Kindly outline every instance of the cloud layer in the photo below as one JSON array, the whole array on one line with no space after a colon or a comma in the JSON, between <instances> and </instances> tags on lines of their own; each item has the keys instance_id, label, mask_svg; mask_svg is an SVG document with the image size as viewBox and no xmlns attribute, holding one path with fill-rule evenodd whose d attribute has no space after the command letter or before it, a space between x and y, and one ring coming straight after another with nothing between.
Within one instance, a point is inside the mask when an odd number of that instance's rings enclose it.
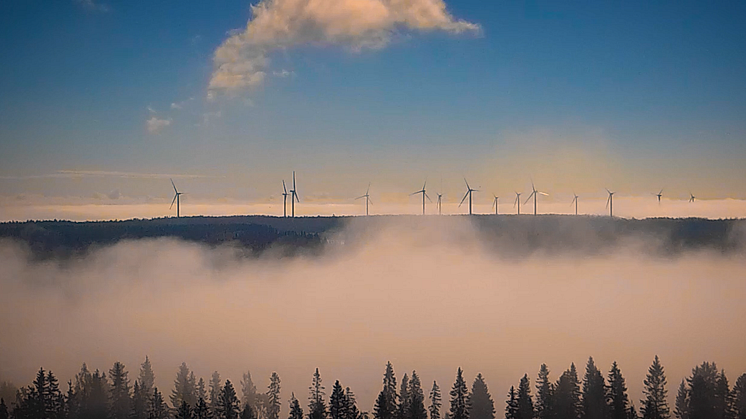
<instances>
[{"instance_id":1,"label":"cloud layer","mask_svg":"<svg viewBox=\"0 0 746 419\"><path fill-rule=\"evenodd\" d=\"M479 25L455 18L447 12L444 0L263 0L251 8L253 16L244 30L233 34L214 52L214 70L208 88L208 98L218 94L241 91L261 84L265 78L270 62L268 55L274 50L304 45L337 45L353 50L378 49L387 45L398 30L432 31L437 30L453 33L476 32L480 30Z\"/></svg>"}]
</instances>

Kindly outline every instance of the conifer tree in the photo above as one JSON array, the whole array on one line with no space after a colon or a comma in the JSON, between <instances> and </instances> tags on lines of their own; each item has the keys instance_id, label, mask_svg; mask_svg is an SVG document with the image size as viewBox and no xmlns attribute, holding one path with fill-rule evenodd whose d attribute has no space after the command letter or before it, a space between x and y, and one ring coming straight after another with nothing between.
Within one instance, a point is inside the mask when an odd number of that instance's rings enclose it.
<instances>
[{"instance_id":1,"label":"conifer tree","mask_svg":"<svg viewBox=\"0 0 746 419\"><path fill-rule=\"evenodd\" d=\"M574 363L571 363L571 367L562 374L555 387L554 398L554 410L555 418L560 419L575 419L579 418L581 411L581 399L580 382L577 375L577 371Z\"/></svg>"},{"instance_id":2,"label":"conifer tree","mask_svg":"<svg viewBox=\"0 0 746 419\"><path fill-rule=\"evenodd\" d=\"M192 410L189 405L185 400L182 400L181 404L178 409L177 414L177 419L192 419Z\"/></svg>"},{"instance_id":3,"label":"conifer tree","mask_svg":"<svg viewBox=\"0 0 746 419\"><path fill-rule=\"evenodd\" d=\"M230 380L226 380L218 398L216 419L236 419L239 417L240 407L240 403L235 390Z\"/></svg>"},{"instance_id":4,"label":"conifer tree","mask_svg":"<svg viewBox=\"0 0 746 419\"><path fill-rule=\"evenodd\" d=\"M0 398L0 419L9 419L9 412L6 404L4 398Z\"/></svg>"},{"instance_id":5,"label":"conifer tree","mask_svg":"<svg viewBox=\"0 0 746 419\"><path fill-rule=\"evenodd\" d=\"M581 419L606 419L606 390L604 378L601 372L595 365L593 358L589 356L583 381L583 391L581 415Z\"/></svg>"},{"instance_id":6,"label":"conifer tree","mask_svg":"<svg viewBox=\"0 0 746 419\"><path fill-rule=\"evenodd\" d=\"M409 379L406 373L402 377L399 394L399 404L397 408L397 415L398 419L406 419L409 408L410 399L409 390Z\"/></svg>"},{"instance_id":7,"label":"conifer tree","mask_svg":"<svg viewBox=\"0 0 746 419\"><path fill-rule=\"evenodd\" d=\"M630 407L628 415L628 419L639 419L639 416L637 412L633 402L631 402L630 405Z\"/></svg>"},{"instance_id":8,"label":"conifer tree","mask_svg":"<svg viewBox=\"0 0 746 419\"><path fill-rule=\"evenodd\" d=\"M155 381L155 376L148 356L146 356L145 361L141 365L138 379L140 384L140 388L147 394L149 395L153 394L153 390Z\"/></svg>"},{"instance_id":9,"label":"conifer tree","mask_svg":"<svg viewBox=\"0 0 746 419\"><path fill-rule=\"evenodd\" d=\"M201 397L201 399L206 400L208 399L208 396L204 379L200 377L200 378L197 383L196 390L196 397L198 401Z\"/></svg>"},{"instance_id":10,"label":"conifer tree","mask_svg":"<svg viewBox=\"0 0 746 419\"><path fill-rule=\"evenodd\" d=\"M109 372L109 376L111 380L110 395L110 407L111 419L127 419L130 414L131 403L128 373L121 362L117 361L113 365Z\"/></svg>"},{"instance_id":11,"label":"conifer tree","mask_svg":"<svg viewBox=\"0 0 746 419\"><path fill-rule=\"evenodd\" d=\"M689 419L689 393L684 380L682 378L677 394L675 402L674 415L677 419Z\"/></svg>"},{"instance_id":12,"label":"conifer tree","mask_svg":"<svg viewBox=\"0 0 746 419\"><path fill-rule=\"evenodd\" d=\"M626 384L616 361L614 361L608 376L608 385L606 397L608 407L609 419L628 419L630 412L629 400L628 398Z\"/></svg>"},{"instance_id":13,"label":"conifer tree","mask_svg":"<svg viewBox=\"0 0 746 419\"><path fill-rule=\"evenodd\" d=\"M288 419L304 419L303 416L304 416L302 408L300 405L299 401L295 398L294 393L291 393L291 398L289 402L290 406L290 411Z\"/></svg>"},{"instance_id":14,"label":"conifer tree","mask_svg":"<svg viewBox=\"0 0 746 419\"><path fill-rule=\"evenodd\" d=\"M517 419L533 419L535 416L534 408L530 391L530 384L528 375L525 373L520 381L517 393Z\"/></svg>"},{"instance_id":15,"label":"conifer tree","mask_svg":"<svg viewBox=\"0 0 746 419\"><path fill-rule=\"evenodd\" d=\"M270 379L270 383L268 387L267 398L267 407L266 407L268 419L279 419L279 415L281 407L281 401L280 397L281 385L280 387L281 381L279 376L276 372L272 372Z\"/></svg>"},{"instance_id":16,"label":"conifer tree","mask_svg":"<svg viewBox=\"0 0 746 419\"><path fill-rule=\"evenodd\" d=\"M257 407L257 390L252 380L250 371L243 374L241 382L242 395L241 400L243 404L248 404L255 408Z\"/></svg>"},{"instance_id":17,"label":"conifer tree","mask_svg":"<svg viewBox=\"0 0 746 419\"><path fill-rule=\"evenodd\" d=\"M147 419L147 415L148 401L149 395L145 391L140 385L139 380L135 380L133 388L132 406L130 419Z\"/></svg>"},{"instance_id":18,"label":"conifer tree","mask_svg":"<svg viewBox=\"0 0 746 419\"><path fill-rule=\"evenodd\" d=\"M148 419L168 419L168 408L165 403L162 393L158 391L157 387L153 387L153 396L151 397L148 409Z\"/></svg>"},{"instance_id":19,"label":"conifer tree","mask_svg":"<svg viewBox=\"0 0 746 419\"><path fill-rule=\"evenodd\" d=\"M383 380L383 387L375 403L374 410L374 419L395 419L398 405L397 404L396 379L392 364L389 361L386 366L386 369Z\"/></svg>"},{"instance_id":20,"label":"conifer tree","mask_svg":"<svg viewBox=\"0 0 746 419\"><path fill-rule=\"evenodd\" d=\"M347 419L362 419L362 414L359 410L356 403L356 398L354 394L348 386L345 391L345 395L347 403L347 412L348 416Z\"/></svg>"},{"instance_id":21,"label":"conifer tree","mask_svg":"<svg viewBox=\"0 0 746 419\"><path fill-rule=\"evenodd\" d=\"M243 409L240 415L240 419L256 419L257 417L255 410L254 410L250 404L245 404Z\"/></svg>"},{"instance_id":22,"label":"conifer tree","mask_svg":"<svg viewBox=\"0 0 746 419\"><path fill-rule=\"evenodd\" d=\"M722 369L716 379L714 397L714 407L715 419L732 419L732 399L728 381L724 371Z\"/></svg>"},{"instance_id":23,"label":"conifer tree","mask_svg":"<svg viewBox=\"0 0 746 419\"><path fill-rule=\"evenodd\" d=\"M432 388L429 395L430 403L428 410L430 415L430 419L441 419L440 411L442 406L442 398L440 389L435 380L434 379Z\"/></svg>"},{"instance_id":24,"label":"conifer tree","mask_svg":"<svg viewBox=\"0 0 746 419\"><path fill-rule=\"evenodd\" d=\"M732 393L732 406L733 410L732 414L734 419L746 419L746 372L737 379L733 388Z\"/></svg>"},{"instance_id":25,"label":"conifer tree","mask_svg":"<svg viewBox=\"0 0 746 419\"><path fill-rule=\"evenodd\" d=\"M196 382L193 374L189 369L186 363L182 363L180 366L174 381L174 388L170 397L171 404L174 408L178 408L181 404L182 401L186 401L190 407L196 405Z\"/></svg>"},{"instance_id":26,"label":"conifer tree","mask_svg":"<svg viewBox=\"0 0 746 419\"><path fill-rule=\"evenodd\" d=\"M324 392L325 388L322 384L322 380L320 376L318 368L316 368L312 381L312 384L309 388L309 410L308 419L325 419L326 417L325 393Z\"/></svg>"},{"instance_id":27,"label":"conifer tree","mask_svg":"<svg viewBox=\"0 0 746 419\"><path fill-rule=\"evenodd\" d=\"M519 408L517 394L513 385L511 387L508 394L508 398L506 402L505 419L518 419L519 413Z\"/></svg>"},{"instance_id":28,"label":"conifer tree","mask_svg":"<svg viewBox=\"0 0 746 419\"><path fill-rule=\"evenodd\" d=\"M463 377L463 370L459 367L457 371L456 379L450 393L450 419L469 419L470 405L470 399L465 381Z\"/></svg>"},{"instance_id":29,"label":"conifer tree","mask_svg":"<svg viewBox=\"0 0 746 419\"><path fill-rule=\"evenodd\" d=\"M333 386L332 392L330 397L329 406L329 419L348 419L348 405L347 401L346 396L342 387L338 380L337 380Z\"/></svg>"},{"instance_id":30,"label":"conifer tree","mask_svg":"<svg viewBox=\"0 0 746 419\"><path fill-rule=\"evenodd\" d=\"M217 409L219 399L222 388L222 384L221 380L220 375L217 371L213 371L209 385L209 406L212 412L215 413Z\"/></svg>"},{"instance_id":31,"label":"conifer tree","mask_svg":"<svg viewBox=\"0 0 746 419\"><path fill-rule=\"evenodd\" d=\"M666 399L667 393L666 387L667 383L664 370L657 355L656 354L653 364L649 367L648 372L644 381L644 385L643 394L647 397L641 403L641 411L643 419L669 419L670 413Z\"/></svg>"},{"instance_id":32,"label":"conifer tree","mask_svg":"<svg viewBox=\"0 0 746 419\"><path fill-rule=\"evenodd\" d=\"M536 417L539 419L554 419L554 387L549 378L549 374L550 372L546 364L542 364L538 376L536 387L537 391L535 408L536 410Z\"/></svg>"},{"instance_id":33,"label":"conifer tree","mask_svg":"<svg viewBox=\"0 0 746 419\"><path fill-rule=\"evenodd\" d=\"M485 381L480 372L476 377L473 383L470 397L471 403L469 417L472 419L494 419L495 415L494 401L492 399Z\"/></svg>"},{"instance_id":34,"label":"conifer tree","mask_svg":"<svg viewBox=\"0 0 746 419\"><path fill-rule=\"evenodd\" d=\"M212 413L207 404L204 398L200 397L198 400L196 405L193 411L193 419L212 419Z\"/></svg>"},{"instance_id":35,"label":"conifer tree","mask_svg":"<svg viewBox=\"0 0 746 419\"><path fill-rule=\"evenodd\" d=\"M406 416L407 419L427 419L427 412L424 405L424 393L421 386L421 381L415 370L413 371L412 376L409 382L409 388L408 392L409 396L408 410Z\"/></svg>"}]
</instances>

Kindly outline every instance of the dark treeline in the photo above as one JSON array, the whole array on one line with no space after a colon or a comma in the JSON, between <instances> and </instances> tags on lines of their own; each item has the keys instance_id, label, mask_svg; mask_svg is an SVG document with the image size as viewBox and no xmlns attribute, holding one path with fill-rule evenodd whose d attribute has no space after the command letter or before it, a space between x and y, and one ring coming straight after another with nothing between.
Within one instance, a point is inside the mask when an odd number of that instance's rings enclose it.
<instances>
[{"instance_id":1,"label":"dark treeline","mask_svg":"<svg viewBox=\"0 0 746 419\"><path fill-rule=\"evenodd\" d=\"M131 380L124 364L116 361L108 372L90 371L85 364L63 392L53 372L40 369L31 385L17 390L12 404L0 398L0 419L204 419L279 419L281 404L281 379L272 372L266 392L258 392L249 372L244 373L238 387L229 380L222 381L217 370L207 381L197 378L184 362L179 368L170 393L166 397L156 386L152 367L147 357L140 367L138 378ZM589 357L582 379L574 363L553 382L547 365L541 365L536 383L532 386L527 373L508 392L504 415L506 419L733 419L746 419L746 374L741 375L731 389L724 371L708 361L694 368L691 375L680 383L673 407L667 403L667 381L664 369L657 355L647 373L638 410L628 396L624 376L615 361L605 375ZM469 389L460 367L448 395L448 406L444 408L440 386L434 380L428 392L416 371L403 375L399 387L392 364L387 363L383 378L383 385L371 413L359 410L353 391L336 380L328 400L318 368L313 374L305 410L293 393L289 400L289 419L370 419L458 419L495 419L500 415L483 376L478 374ZM3 394L7 394L8 384L4 383Z\"/></svg>"}]
</instances>

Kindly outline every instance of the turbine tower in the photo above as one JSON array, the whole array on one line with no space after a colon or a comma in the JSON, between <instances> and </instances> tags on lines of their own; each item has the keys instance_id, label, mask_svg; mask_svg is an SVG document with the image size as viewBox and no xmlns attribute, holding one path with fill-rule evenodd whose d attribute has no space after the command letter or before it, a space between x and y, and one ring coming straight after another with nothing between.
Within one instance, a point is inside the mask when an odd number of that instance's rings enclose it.
<instances>
[{"instance_id":1,"label":"turbine tower","mask_svg":"<svg viewBox=\"0 0 746 419\"><path fill-rule=\"evenodd\" d=\"M573 192L574 197L572 203L571 201L571 205L575 204L575 215L578 215L578 200L579 196L574 193Z\"/></svg>"},{"instance_id":2,"label":"turbine tower","mask_svg":"<svg viewBox=\"0 0 746 419\"><path fill-rule=\"evenodd\" d=\"M464 178L467 187L467 191L459 205L459 208L463 203L468 196L469 200L469 215L473 215L472 206L472 194L473 192L477 192L479 190L473 189L472 189L468 183L468 181Z\"/></svg>"},{"instance_id":3,"label":"turbine tower","mask_svg":"<svg viewBox=\"0 0 746 419\"><path fill-rule=\"evenodd\" d=\"M290 191L291 197L291 216L294 217L295 213L294 209L296 200L299 204L300 201L297 194L296 180L295 171L293 171L293 187Z\"/></svg>"},{"instance_id":4,"label":"turbine tower","mask_svg":"<svg viewBox=\"0 0 746 419\"><path fill-rule=\"evenodd\" d=\"M691 203L695 202L696 198L690 191L690 197L689 202Z\"/></svg>"},{"instance_id":5,"label":"turbine tower","mask_svg":"<svg viewBox=\"0 0 746 419\"><path fill-rule=\"evenodd\" d=\"M369 203L372 203L372 200L370 200L369 190L370 188L370 182L369 184L365 194L356 198L355 199L355 200L365 198L365 204L366 216L370 215L369 214Z\"/></svg>"},{"instance_id":6,"label":"turbine tower","mask_svg":"<svg viewBox=\"0 0 746 419\"><path fill-rule=\"evenodd\" d=\"M661 201L661 197L663 196L663 189L661 189L658 194L653 193L653 195L657 197L657 198L659 205Z\"/></svg>"},{"instance_id":7,"label":"turbine tower","mask_svg":"<svg viewBox=\"0 0 746 419\"><path fill-rule=\"evenodd\" d=\"M181 217L180 216L180 195L182 195L185 193L180 193L175 186L175 185L172 179L170 179L175 193L174 199L173 199L170 207L168 208L171 209L175 201L177 208L177 218Z\"/></svg>"},{"instance_id":8,"label":"turbine tower","mask_svg":"<svg viewBox=\"0 0 746 419\"><path fill-rule=\"evenodd\" d=\"M495 215L498 215L499 211L499 197L493 194L494 198L493 203L493 205L492 205L495 210Z\"/></svg>"},{"instance_id":9,"label":"turbine tower","mask_svg":"<svg viewBox=\"0 0 746 419\"><path fill-rule=\"evenodd\" d=\"M515 192L516 196L516 198L514 202L514 208L515 208L517 204L517 214L520 215L520 197L521 193Z\"/></svg>"},{"instance_id":10,"label":"turbine tower","mask_svg":"<svg viewBox=\"0 0 746 419\"><path fill-rule=\"evenodd\" d=\"M534 215L537 215L537 196L540 194L546 196L549 194L536 190L533 180L531 181L532 185L532 192L524 203L524 204L528 203L531 199L533 196L534 200Z\"/></svg>"},{"instance_id":11,"label":"turbine tower","mask_svg":"<svg viewBox=\"0 0 746 419\"><path fill-rule=\"evenodd\" d=\"M287 190L286 185L284 179L282 181L283 186L283 190L284 192L282 193L283 199L283 217L287 217L287 206L286 204L287 198L289 194Z\"/></svg>"},{"instance_id":12,"label":"turbine tower","mask_svg":"<svg viewBox=\"0 0 746 419\"><path fill-rule=\"evenodd\" d=\"M426 197L431 203L432 201L426 193L426 189L425 189L427 180L425 182L421 190L411 193L410 196L422 193L422 214L425 215L426 206L425 199Z\"/></svg>"},{"instance_id":13,"label":"turbine tower","mask_svg":"<svg viewBox=\"0 0 746 419\"><path fill-rule=\"evenodd\" d=\"M437 193L437 199L436 204L438 212L438 215L442 215L442 198L443 194L441 193Z\"/></svg>"},{"instance_id":14,"label":"turbine tower","mask_svg":"<svg viewBox=\"0 0 746 419\"><path fill-rule=\"evenodd\" d=\"M606 190L608 193L608 197L606 205L607 209L608 207L610 212L610 217L613 217L613 196L615 192L609 191L611 190L606 189Z\"/></svg>"}]
</instances>

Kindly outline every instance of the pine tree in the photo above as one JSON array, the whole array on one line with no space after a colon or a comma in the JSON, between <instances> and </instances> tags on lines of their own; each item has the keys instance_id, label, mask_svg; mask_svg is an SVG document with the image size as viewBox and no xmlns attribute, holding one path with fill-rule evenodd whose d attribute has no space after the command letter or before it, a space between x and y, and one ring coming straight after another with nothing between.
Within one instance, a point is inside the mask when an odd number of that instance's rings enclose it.
<instances>
[{"instance_id":1,"label":"pine tree","mask_svg":"<svg viewBox=\"0 0 746 419\"><path fill-rule=\"evenodd\" d=\"M427 419L427 412L424 405L424 393L421 386L421 381L415 370L413 371L412 376L409 382L409 387L408 391L409 397L408 410L406 415L406 419Z\"/></svg>"},{"instance_id":2,"label":"pine tree","mask_svg":"<svg viewBox=\"0 0 746 419\"><path fill-rule=\"evenodd\" d=\"M577 375L577 371L574 363L571 363L571 367L562 374L555 387L554 398L554 410L555 418L560 419L575 419L579 418L581 411L581 399L580 382Z\"/></svg>"},{"instance_id":3,"label":"pine tree","mask_svg":"<svg viewBox=\"0 0 746 419\"><path fill-rule=\"evenodd\" d=\"M406 373L402 377L399 394L399 404L397 408L397 419L406 419L409 408L410 399L409 390L409 379Z\"/></svg>"},{"instance_id":4,"label":"pine tree","mask_svg":"<svg viewBox=\"0 0 746 419\"><path fill-rule=\"evenodd\" d=\"M746 419L746 372L737 379L733 388L731 397L732 401L732 415L734 419Z\"/></svg>"},{"instance_id":5,"label":"pine tree","mask_svg":"<svg viewBox=\"0 0 746 419\"><path fill-rule=\"evenodd\" d=\"M168 408L165 403L162 393L158 391L157 387L153 387L153 394L150 400L148 411L148 419L168 419Z\"/></svg>"},{"instance_id":6,"label":"pine tree","mask_svg":"<svg viewBox=\"0 0 746 419\"><path fill-rule=\"evenodd\" d=\"M111 379L110 396L110 400L111 406L110 410L112 419L127 419L130 415L131 404L130 389L128 375L124 365L117 360L109 371L109 375Z\"/></svg>"},{"instance_id":7,"label":"pine tree","mask_svg":"<svg viewBox=\"0 0 746 419\"><path fill-rule=\"evenodd\" d=\"M184 400L182 400L181 404L178 409L177 414L177 419L191 419L192 417L192 411L188 403Z\"/></svg>"},{"instance_id":8,"label":"pine tree","mask_svg":"<svg viewBox=\"0 0 746 419\"><path fill-rule=\"evenodd\" d=\"M676 418L681 419L689 419L689 393L684 380L682 379L676 396L674 414Z\"/></svg>"},{"instance_id":9,"label":"pine tree","mask_svg":"<svg viewBox=\"0 0 746 419\"><path fill-rule=\"evenodd\" d=\"M251 405L253 409L257 407L257 390L252 380L250 371L243 374L241 382L242 393L242 397L241 399L242 403Z\"/></svg>"},{"instance_id":10,"label":"pine tree","mask_svg":"<svg viewBox=\"0 0 746 419\"><path fill-rule=\"evenodd\" d=\"M536 418L541 419L554 419L554 395L555 389L549 378L549 374L550 372L546 364L542 364L539 372L536 386L537 392L535 408L536 410Z\"/></svg>"},{"instance_id":11,"label":"pine tree","mask_svg":"<svg viewBox=\"0 0 746 419\"><path fill-rule=\"evenodd\" d=\"M155 376L148 356L146 356L145 361L141 365L138 379L140 384L140 388L147 394L149 395L153 393L154 384L155 380Z\"/></svg>"},{"instance_id":12,"label":"pine tree","mask_svg":"<svg viewBox=\"0 0 746 419\"><path fill-rule=\"evenodd\" d=\"M459 367L457 371L456 379L450 393L450 415L451 419L469 419L470 405L470 399L465 381L463 378L463 370Z\"/></svg>"},{"instance_id":13,"label":"pine tree","mask_svg":"<svg viewBox=\"0 0 746 419\"><path fill-rule=\"evenodd\" d=\"M435 380L429 395L430 403L428 410L430 415L430 419L441 419L440 411L442 406L442 398L440 389Z\"/></svg>"},{"instance_id":14,"label":"pine tree","mask_svg":"<svg viewBox=\"0 0 746 419\"><path fill-rule=\"evenodd\" d=\"M200 377L200 378L197 383L196 390L196 397L198 401L201 397L201 399L206 400L208 399L208 395L207 393L204 379Z\"/></svg>"},{"instance_id":15,"label":"pine tree","mask_svg":"<svg viewBox=\"0 0 746 419\"><path fill-rule=\"evenodd\" d=\"M267 405L267 415L268 419L279 419L279 415L281 407L281 403L280 394L281 387L280 385L281 381L279 376L276 372L272 372L270 379L270 383L268 387L267 398L268 398Z\"/></svg>"},{"instance_id":16,"label":"pine tree","mask_svg":"<svg viewBox=\"0 0 746 419\"><path fill-rule=\"evenodd\" d=\"M629 419L630 411L629 401L625 381L615 360L608 375L608 385L606 399L608 407L609 419Z\"/></svg>"},{"instance_id":17,"label":"pine tree","mask_svg":"<svg viewBox=\"0 0 746 419\"><path fill-rule=\"evenodd\" d=\"M471 399L471 403L469 417L472 419L494 419L495 415L494 401L492 399L487 386L481 373L479 373L473 382L470 399Z\"/></svg>"},{"instance_id":18,"label":"pine tree","mask_svg":"<svg viewBox=\"0 0 746 419\"><path fill-rule=\"evenodd\" d=\"M247 404L244 405L244 409L242 411L240 415L240 419L256 419L257 417L255 410L253 409L251 405L247 403Z\"/></svg>"},{"instance_id":19,"label":"pine tree","mask_svg":"<svg viewBox=\"0 0 746 419\"><path fill-rule=\"evenodd\" d=\"M204 398L200 397L198 400L193 412L193 419L212 419L212 413L207 404Z\"/></svg>"},{"instance_id":20,"label":"pine tree","mask_svg":"<svg viewBox=\"0 0 746 419\"><path fill-rule=\"evenodd\" d=\"M196 382L193 374L189 369L186 363L182 363L177 373L174 383L174 388L170 397L171 404L174 408L178 408L181 404L182 401L186 401L190 407L195 405L197 400L196 393Z\"/></svg>"},{"instance_id":21,"label":"pine tree","mask_svg":"<svg viewBox=\"0 0 746 419\"><path fill-rule=\"evenodd\" d=\"M586 419L606 419L606 390L604 378L602 374L595 365L593 358L589 356L583 381L583 392L581 414L581 418Z\"/></svg>"},{"instance_id":22,"label":"pine tree","mask_svg":"<svg viewBox=\"0 0 746 419\"><path fill-rule=\"evenodd\" d=\"M715 385L714 403L715 419L731 419L732 413L732 400L728 380L723 369L720 373L717 377Z\"/></svg>"},{"instance_id":23,"label":"pine tree","mask_svg":"<svg viewBox=\"0 0 746 419\"><path fill-rule=\"evenodd\" d=\"M395 419L397 412L397 406L396 380L392 364L389 361L386 366L386 369L383 380L383 387L375 403L374 410L374 419Z\"/></svg>"},{"instance_id":24,"label":"pine tree","mask_svg":"<svg viewBox=\"0 0 746 419\"><path fill-rule=\"evenodd\" d=\"M628 415L628 419L639 419L639 416L637 412L633 402L631 402L630 405L630 407Z\"/></svg>"},{"instance_id":25,"label":"pine tree","mask_svg":"<svg viewBox=\"0 0 746 419\"><path fill-rule=\"evenodd\" d=\"M9 419L9 412L6 404L4 398L0 398L0 419Z\"/></svg>"},{"instance_id":26,"label":"pine tree","mask_svg":"<svg viewBox=\"0 0 746 419\"><path fill-rule=\"evenodd\" d=\"M667 383L664 370L657 355L656 355L653 363L649 368L648 373L644 381L644 385L643 394L647 397L641 401L641 411L644 419L668 419L670 414L666 398L667 394L666 387Z\"/></svg>"},{"instance_id":27,"label":"pine tree","mask_svg":"<svg viewBox=\"0 0 746 419\"><path fill-rule=\"evenodd\" d=\"M130 419L147 419L147 410L149 394L140 385L139 380L136 380L133 387L132 407Z\"/></svg>"},{"instance_id":28,"label":"pine tree","mask_svg":"<svg viewBox=\"0 0 746 419\"><path fill-rule=\"evenodd\" d=\"M300 405L299 401L295 398L294 393L291 393L291 398L289 402L290 406L290 411L288 419L304 419L303 416L304 416L302 408Z\"/></svg>"},{"instance_id":29,"label":"pine tree","mask_svg":"<svg viewBox=\"0 0 746 419\"><path fill-rule=\"evenodd\" d=\"M239 417L240 403L235 390L230 380L226 380L224 385L220 393L217 404L216 415L217 419L236 419Z\"/></svg>"},{"instance_id":30,"label":"pine tree","mask_svg":"<svg viewBox=\"0 0 746 419\"><path fill-rule=\"evenodd\" d=\"M356 403L356 398L354 394L348 386L345 391L345 395L347 403L347 415L348 413L347 419L362 419L362 414L359 410Z\"/></svg>"},{"instance_id":31,"label":"pine tree","mask_svg":"<svg viewBox=\"0 0 746 419\"><path fill-rule=\"evenodd\" d=\"M518 408L517 413L517 419L532 419L535 417L534 408L530 391L530 384L528 375L525 373L520 381L517 396L517 404Z\"/></svg>"},{"instance_id":32,"label":"pine tree","mask_svg":"<svg viewBox=\"0 0 746 419\"><path fill-rule=\"evenodd\" d=\"M216 371L214 371L211 377L209 385L209 406L213 414L217 411L218 403L220 395L222 388L222 383L220 378L220 374Z\"/></svg>"},{"instance_id":33,"label":"pine tree","mask_svg":"<svg viewBox=\"0 0 746 419\"><path fill-rule=\"evenodd\" d=\"M347 419L348 415L348 405L347 401L346 396L342 387L338 380L334 384L330 398L329 405L329 419Z\"/></svg>"},{"instance_id":34,"label":"pine tree","mask_svg":"<svg viewBox=\"0 0 746 419\"><path fill-rule=\"evenodd\" d=\"M508 399L506 402L505 419L518 419L519 415L519 407L517 395L514 386L511 386L508 395Z\"/></svg>"},{"instance_id":35,"label":"pine tree","mask_svg":"<svg viewBox=\"0 0 746 419\"><path fill-rule=\"evenodd\" d=\"M313 376L312 384L309 388L309 410L308 419L325 419L326 415L325 395L324 390L318 368L317 367Z\"/></svg>"}]
</instances>

